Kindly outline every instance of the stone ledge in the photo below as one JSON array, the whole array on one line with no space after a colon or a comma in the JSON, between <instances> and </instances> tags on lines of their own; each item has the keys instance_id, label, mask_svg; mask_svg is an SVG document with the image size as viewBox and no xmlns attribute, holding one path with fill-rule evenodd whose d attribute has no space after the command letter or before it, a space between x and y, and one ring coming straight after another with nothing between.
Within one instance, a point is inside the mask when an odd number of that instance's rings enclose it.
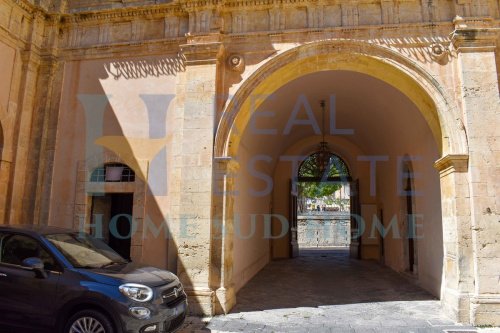
<instances>
[{"instance_id":1,"label":"stone ledge","mask_svg":"<svg viewBox=\"0 0 500 333\"><path fill-rule=\"evenodd\" d=\"M451 154L443 157L435 162L434 167L439 171L442 176L446 175L450 173L459 172L463 173L468 171L468 166L469 156L464 154Z\"/></svg>"},{"instance_id":2,"label":"stone ledge","mask_svg":"<svg viewBox=\"0 0 500 333\"><path fill-rule=\"evenodd\" d=\"M184 56L186 60L186 65L195 65L210 64L214 64L223 56L224 47L221 42L214 42L210 43L188 44L180 45L181 51Z\"/></svg>"}]
</instances>

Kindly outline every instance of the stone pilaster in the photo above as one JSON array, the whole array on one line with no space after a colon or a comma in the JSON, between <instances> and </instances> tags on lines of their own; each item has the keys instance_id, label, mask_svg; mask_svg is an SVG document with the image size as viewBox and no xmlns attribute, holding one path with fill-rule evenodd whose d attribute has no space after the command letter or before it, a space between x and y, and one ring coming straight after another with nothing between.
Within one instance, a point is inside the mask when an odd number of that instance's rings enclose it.
<instances>
[{"instance_id":1,"label":"stone pilaster","mask_svg":"<svg viewBox=\"0 0 500 333\"><path fill-rule=\"evenodd\" d=\"M211 286L212 206L213 147L215 127L218 65L223 53L223 48L221 42L210 40L200 40L196 39L185 45L180 46L186 62L185 81L183 92L183 97L178 100L178 116L183 119L178 124L182 127L177 129L177 139L180 144L179 150L174 153L173 159L175 160L174 172L179 181L174 184L175 188L171 190L175 208L173 212L173 223L179 230L175 240L178 250L178 274L184 284L190 300L191 313L195 314L212 315L214 311L215 292Z\"/></svg>"},{"instance_id":2,"label":"stone pilaster","mask_svg":"<svg viewBox=\"0 0 500 333\"><path fill-rule=\"evenodd\" d=\"M5 189L9 189L9 184L11 168L11 162L3 157L0 160L0 188ZM6 213L8 208L7 205L7 191L5 190L0 192L0 221L4 222L6 217ZM4 155L3 151L1 155Z\"/></svg>"},{"instance_id":3,"label":"stone pilaster","mask_svg":"<svg viewBox=\"0 0 500 333\"><path fill-rule=\"evenodd\" d=\"M346 2L341 4L341 8L342 26L357 26L359 23L359 4L357 0L356 1L352 1Z\"/></svg>"},{"instance_id":4,"label":"stone pilaster","mask_svg":"<svg viewBox=\"0 0 500 333\"><path fill-rule=\"evenodd\" d=\"M473 286L471 239L469 192L467 176L468 166L468 155L446 155L435 163L435 167L439 170L441 181L441 193L444 255L443 262L443 282L441 293L441 301L444 309L451 317L462 322L469 322L469 310L470 296Z\"/></svg>"},{"instance_id":5,"label":"stone pilaster","mask_svg":"<svg viewBox=\"0 0 500 333\"><path fill-rule=\"evenodd\" d=\"M472 256L474 275L474 290L471 298L470 321L477 325L500 325L500 286L498 282L498 274L500 246L498 239L500 239L500 208L498 204L497 193L498 175L500 171L497 158L500 153L498 128L500 109L499 86L495 52L497 48L496 42L498 37L497 32L489 28L490 20L455 20L456 26L452 39L458 54L458 71L460 83L465 127L468 136L469 150L469 167L468 176L470 196L472 239Z\"/></svg>"},{"instance_id":6,"label":"stone pilaster","mask_svg":"<svg viewBox=\"0 0 500 333\"><path fill-rule=\"evenodd\" d=\"M211 280L216 290L216 298L215 311L217 314L228 313L236 303L236 298L233 279L233 250L234 228L234 195L235 180L234 177L240 165L234 159L227 157L215 158L214 175L214 193L213 195L214 205L212 233L212 269L214 273Z\"/></svg>"},{"instance_id":7,"label":"stone pilaster","mask_svg":"<svg viewBox=\"0 0 500 333\"><path fill-rule=\"evenodd\" d=\"M47 98L42 100L44 101L43 123L41 123L42 129L41 128L40 156L38 160L38 174L35 207L34 206L35 220L40 224L44 224L49 223L49 210L52 193L52 182L54 175L54 163L56 144L56 139L62 89L62 84L64 73L64 63L60 61L47 63L50 73L48 80Z\"/></svg>"},{"instance_id":8,"label":"stone pilaster","mask_svg":"<svg viewBox=\"0 0 500 333\"><path fill-rule=\"evenodd\" d=\"M17 146L15 152L11 169L12 188L11 197L11 204L8 217L9 223L14 224L22 223L25 218L24 208L30 205L33 199L32 194L25 195L25 186L28 169L31 132L34 104L35 106L36 89L38 77L38 73L41 60L39 54L33 50L22 52L22 70L23 76L21 80L19 103L18 113L16 117L16 126L14 141Z\"/></svg>"}]
</instances>

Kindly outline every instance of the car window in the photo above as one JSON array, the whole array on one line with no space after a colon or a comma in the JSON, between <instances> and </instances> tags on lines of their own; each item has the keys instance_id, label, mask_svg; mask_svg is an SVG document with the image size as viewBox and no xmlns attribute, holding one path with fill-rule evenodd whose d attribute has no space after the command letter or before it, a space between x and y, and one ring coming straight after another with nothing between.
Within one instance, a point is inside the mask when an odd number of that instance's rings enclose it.
<instances>
[{"instance_id":1,"label":"car window","mask_svg":"<svg viewBox=\"0 0 500 333\"><path fill-rule=\"evenodd\" d=\"M112 263L124 263L128 262L102 241L84 233L64 233L60 234L51 234L45 236L66 258L74 267L100 267L108 265Z\"/></svg>"},{"instance_id":2,"label":"car window","mask_svg":"<svg viewBox=\"0 0 500 333\"><path fill-rule=\"evenodd\" d=\"M60 271L59 266L54 258L43 248L39 242L32 238L24 235L11 235L2 237L2 243L0 249L0 262L3 263L21 266L24 260L31 257L36 257L41 259L44 263L45 269L55 271Z\"/></svg>"}]
</instances>

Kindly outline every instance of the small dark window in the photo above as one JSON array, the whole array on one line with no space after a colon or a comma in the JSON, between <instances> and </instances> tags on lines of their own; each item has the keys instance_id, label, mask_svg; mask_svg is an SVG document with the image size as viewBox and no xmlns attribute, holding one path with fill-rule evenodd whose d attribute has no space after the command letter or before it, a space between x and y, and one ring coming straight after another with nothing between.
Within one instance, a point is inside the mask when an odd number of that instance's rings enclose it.
<instances>
[{"instance_id":1,"label":"small dark window","mask_svg":"<svg viewBox=\"0 0 500 333\"><path fill-rule=\"evenodd\" d=\"M91 182L135 182L135 172L131 168L124 164L120 163L109 163L95 169L94 170L90 178Z\"/></svg>"},{"instance_id":2,"label":"small dark window","mask_svg":"<svg viewBox=\"0 0 500 333\"><path fill-rule=\"evenodd\" d=\"M44 249L42 247L40 243L34 239L30 237L22 235L12 235L3 237L1 250L0 261L2 263L21 266L23 261L28 258L33 257L41 259L44 263L46 270L59 271L59 266L53 257Z\"/></svg>"}]
</instances>

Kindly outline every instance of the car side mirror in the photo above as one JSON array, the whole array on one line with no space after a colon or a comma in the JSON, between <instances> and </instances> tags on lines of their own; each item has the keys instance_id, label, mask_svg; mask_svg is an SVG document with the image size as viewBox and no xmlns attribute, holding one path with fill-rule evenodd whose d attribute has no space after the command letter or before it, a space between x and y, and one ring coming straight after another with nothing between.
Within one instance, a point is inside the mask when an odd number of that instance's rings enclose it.
<instances>
[{"instance_id":1,"label":"car side mirror","mask_svg":"<svg viewBox=\"0 0 500 333\"><path fill-rule=\"evenodd\" d=\"M39 258L33 257L29 257L31 258L27 258L22 262L22 266L35 272L37 278L46 278L47 274L44 268L44 264L42 260Z\"/></svg>"}]
</instances>

